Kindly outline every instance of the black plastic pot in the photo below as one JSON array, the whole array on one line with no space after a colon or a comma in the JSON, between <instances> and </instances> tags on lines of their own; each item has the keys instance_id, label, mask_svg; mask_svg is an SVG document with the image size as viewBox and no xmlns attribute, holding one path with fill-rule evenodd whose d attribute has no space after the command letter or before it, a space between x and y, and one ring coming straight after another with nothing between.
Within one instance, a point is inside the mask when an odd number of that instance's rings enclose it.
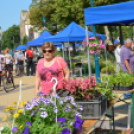
<instances>
[{"instance_id":1,"label":"black plastic pot","mask_svg":"<svg viewBox=\"0 0 134 134\"><path fill-rule=\"evenodd\" d=\"M114 86L114 88L112 89L116 90L120 90L120 87L118 86Z\"/></svg>"},{"instance_id":2,"label":"black plastic pot","mask_svg":"<svg viewBox=\"0 0 134 134\"><path fill-rule=\"evenodd\" d=\"M123 91L127 91L133 89L133 88L132 84L131 86L120 86L120 90Z\"/></svg>"}]
</instances>

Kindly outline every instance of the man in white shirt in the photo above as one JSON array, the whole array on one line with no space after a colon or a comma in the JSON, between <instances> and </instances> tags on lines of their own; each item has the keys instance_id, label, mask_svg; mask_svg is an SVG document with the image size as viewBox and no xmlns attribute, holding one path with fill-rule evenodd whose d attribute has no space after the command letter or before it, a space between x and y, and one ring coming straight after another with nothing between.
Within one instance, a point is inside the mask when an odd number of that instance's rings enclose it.
<instances>
[{"instance_id":1,"label":"man in white shirt","mask_svg":"<svg viewBox=\"0 0 134 134\"><path fill-rule=\"evenodd\" d=\"M116 72L118 73L119 72L121 68L121 64L120 55L121 45L119 41L117 39L114 43L115 47L114 53L116 61Z\"/></svg>"}]
</instances>

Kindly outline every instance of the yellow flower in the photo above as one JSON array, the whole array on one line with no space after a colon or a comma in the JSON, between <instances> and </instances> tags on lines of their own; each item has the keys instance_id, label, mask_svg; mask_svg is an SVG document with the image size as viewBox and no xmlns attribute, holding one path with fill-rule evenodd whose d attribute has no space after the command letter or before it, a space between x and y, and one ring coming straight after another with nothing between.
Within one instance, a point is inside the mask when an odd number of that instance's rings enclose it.
<instances>
[{"instance_id":1,"label":"yellow flower","mask_svg":"<svg viewBox=\"0 0 134 134\"><path fill-rule=\"evenodd\" d=\"M19 109L18 112L19 113L23 113L23 109Z\"/></svg>"},{"instance_id":2,"label":"yellow flower","mask_svg":"<svg viewBox=\"0 0 134 134\"><path fill-rule=\"evenodd\" d=\"M14 108L10 106L9 106L5 107L5 108L10 111L11 110Z\"/></svg>"},{"instance_id":3,"label":"yellow flower","mask_svg":"<svg viewBox=\"0 0 134 134\"><path fill-rule=\"evenodd\" d=\"M2 119L2 121L6 121L7 119L7 115L6 117Z\"/></svg>"},{"instance_id":4,"label":"yellow flower","mask_svg":"<svg viewBox=\"0 0 134 134\"><path fill-rule=\"evenodd\" d=\"M14 114L13 117L16 118L20 115L18 114Z\"/></svg>"},{"instance_id":5,"label":"yellow flower","mask_svg":"<svg viewBox=\"0 0 134 134\"><path fill-rule=\"evenodd\" d=\"M24 126L22 124L18 129L20 129Z\"/></svg>"},{"instance_id":6,"label":"yellow flower","mask_svg":"<svg viewBox=\"0 0 134 134\"><path fill-rule=\"evenodd\" d=\"M19 104L20 107L24 107L27 102L23 102Z\"/></svg>"},{"instance_id":7,"label":"yellow flower","mask_svg":"<svg viewBox=\"0 0 134 134\"><path fill-rule=\"evenodd\" d=\"M13 103L13 104L17 104L17 101L16 101L14 102Z\"/></svg>"},{"instance_id":8,"label":"yellow flower","mask_svg":"<svg viewBox=\"0 0 134 134\"><path fill-rule=\"evenodd\" d=\"M17 110L17 108L14 108L14 110Z\"/></svg>"},{"instance_id":9,"label":"yellow flower","mask_svg":"<svg viewBox=\"0 0 134 134\"><path fill-rule=\"evenodd\" d=\"M9 110L7 109L3 111L7 112Z\"/></svg>"}]
</instances>

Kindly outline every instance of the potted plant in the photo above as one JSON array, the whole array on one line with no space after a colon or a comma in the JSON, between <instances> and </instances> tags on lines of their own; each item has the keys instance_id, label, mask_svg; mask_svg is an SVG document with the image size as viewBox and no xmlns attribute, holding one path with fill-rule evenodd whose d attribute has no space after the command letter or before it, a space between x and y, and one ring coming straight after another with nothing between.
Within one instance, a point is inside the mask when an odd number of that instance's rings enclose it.
<instances>
[{"instance_id":1,"label":"potted plant","mask_svg":"<svg viewBox=\"0 0 134 134\"><path fill-rule=\"evenodd\" d=\"M98 88L100 87L97 87L97 83L95 77L88 77L90 78L78 79L71 79L68 83L61 81L61 84L59 83L57 88L60 89L58 92L58 94L64 95L62 94L66 93L74 97L76 101L76 103L82 105L83 107L83 113L81 110L80 113L82 114L83 118L88 119L98 119L105 113L107 106L107 100L106 96L102 96L105 95L103 91ZM99 110L104 106L103 111ZM61 90L62 88L64 90ZM64 82L64 86L63 84Z\"/></svg>"},{"instance_id":2,"label":"potted plant","mask_svg":"<svg viewBox=\"0 0 134 134\"><path fill-rule=\"evenodd\" d=\"M70 96L63 97L62 99L56 95L48 96L50 95L44 96L44 93L39 93L39 98L37 99L35 98L30 102L20 104L21 108L20 106L16 114L16 110L15 112L14 107L10 107L10 115L11 119L14 118L15 118L14 123L15 123L15 127L12 128L12 133L16 134L20 133L27 134L36 134L40 133L45 134L51 133L52 134L72 134L75 127L77 130L77 132L82 132L82 127L83 121L81 117L81 115L78 111L78 110L82 110L82 106L79 105L75 103L74 98ZM4 133L7 128L5 127L1 132L1 134L5 134ZM9 107L7 107L5 112L9 112Z\"/></svg>"}]
</instances>

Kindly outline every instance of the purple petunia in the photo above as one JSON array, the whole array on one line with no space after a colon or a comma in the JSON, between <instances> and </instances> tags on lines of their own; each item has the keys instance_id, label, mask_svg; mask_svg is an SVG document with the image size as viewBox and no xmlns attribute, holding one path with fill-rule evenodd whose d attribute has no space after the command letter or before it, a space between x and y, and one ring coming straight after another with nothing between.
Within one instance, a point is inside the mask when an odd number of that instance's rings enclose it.
<instances>
[{"instance_id":1,"label":"purple petunia","mask_svg":"<svg viewBox=\"0 0 134 134\"><path fill-rule=\"evenodd\" d=\"M41 97L37 100L42 101L46 100L45 99L44 97Z\"/></svg>"},{"instance_id":2,"label":"purple petunia","mask_svg":"<svg viewBox=\"0 0 134 134\"><path fill-rule=\"evenodd\" d=\"M24 133L22 134L29 134L29 129L30 128L26 127Z\"/></svg>"},{"instance_id":3,"label":"purple petunia","mask_svg":"<svg viewBox=\"0 0 134 134\"><path fill-rule=\"evenodd\" d=\"M33 110L31 114L32 117L35 113L35 110Z\"/></svg>"},{"instance_id":4,"label":"purple petunia","mask_svg":"<svg viewBox=\"0 0 134 134\"><path fill-rule=\"evenodd\" d=\"M45 112L43 112L39 115L43 118L45 118L49 115Z\"/></svg>"},{"instance_id":5,"label":"purple petunia","mask_svg":"<svg viewBox=\"0 0 134 134\"><path fill-rule=\"evenodd\" d=\"M30 103L26 103L26 108L27 110L31 110L32 108L32 107Z\"/></svg>"},{"instance_id":6,"label":"purple petunia","mask_svg":"<svg viewBox=\"0 0 134 134\"><path fill-rule=\"evenodd\" d=\"M71 131L67 128L66 128L62 130L62 134L71 134Z\"/></svg>"},{"instance_id":7,"label":"purple petunia","mask_svg":"<svg viewBox=\"0 0 134 134\"><path fill-rule=\"evenodd\" d=\"M32 126L32 123L30 122L26 122L27 125Z\"/></svg>"},{"instance_id":8,"label":"purple petunia","mask_svg":"<svg viewBox=\"0 0 134 134\"><path fill-rule=\"evenodd\" d=\"M41 92L41 90L38 94L38 96L46 95L45 94L45 92Z\"/></svg>"},{"instance_id":9,"label":"purple petunia","mask_svg":"<svg viewBox=\"0 0 134 134\"><path fill-rule=\"evenodd\" d=\"M32 103L33 106L38 106L39 104L39 102L35 99L37 98L33 98L32 101L33 105Z\"/></svg>"},{"instance_id":10,"label":"purple petunia","mask_svg":"<svg viewBox=\"0 0 134 134\"><path fill-rule=\"evenodd\" d=\"M68 104L65 109L66 112L68 112L72 109L71 108Z\"/></svg>"},{"instance_id":11,"label":"purple petunia","mask_svg":"<svg viewBox=\"0 0 134 134\"><path fill-rule=\"evenodd\" d=\"M57 119L59 121L66 121L66 119L62 117Z\"/></svg>"},{"instance_id":12,"label":"purple petunia","mask_svg":"<svg viewBox=\"0 0 134 134\"><path fill-rule=\"evenodd\" d=\"M58 111L57 107L55 107L54 110L55 113L59 112Z\"/></svg>"},{"instance_id":13,"label":"purple petunia","mask_svg":"<svg viewBox=\"0 0 134 134\"><path fill-rule=\"evenodd\" d=\"M78 107L77 106L75 102L71 102L71 103L74 107Z\"/></svg>"},{"instance_id":14,"label":"purple petunia","mask_svg":"<svg viewBox=\"0 0 134 134\"><path fill-rule=\"evenodd\" d=\"M78 109L82 111L83 109L82 105L80 105Z\"/></svg>"},{"instance_id":15,"label":"purple petunia","mask_svg":"<svg viewBox=\"0 0 134 134\"><path fill-rule=\"evenodd\" d=\"M12 132L14 133L19 130L18 129L17 127L13 127Z\"/></svg>"},{"instance_id":16,"label":"purple petunia","mask_svg":"<svg viewBox=\"0 0 134 134\"><path fill-rule=\"evenodd\" d=\"M77 128L78 133L79 132L82 132L82 125L84 121L85 120L82 120L79 116L75 116L76 118L76 120L74 124L73 124L75 128Z\"/></svg>"},{"instance_id":17,"label":"purple petunia","mask_svg":"<svg viewBox=\"0 0 134 134\"><path fill-rule=\"evenodd\" d=\"M64 102L68 101L72 101L73 103L74 99L72 96L66 96L64 100Z\"/></svg>"},{"instance_id":18,"label":"purple petunia","mask_svg":"<svg viewBox=\"0 0 134 134\"><path fill-rule=\"evenodd\" d=\"M50 102L49 98L45 99L44 99L43 103L44 101L44 104L49 104Z\"/></svg>"}]
</instances>

